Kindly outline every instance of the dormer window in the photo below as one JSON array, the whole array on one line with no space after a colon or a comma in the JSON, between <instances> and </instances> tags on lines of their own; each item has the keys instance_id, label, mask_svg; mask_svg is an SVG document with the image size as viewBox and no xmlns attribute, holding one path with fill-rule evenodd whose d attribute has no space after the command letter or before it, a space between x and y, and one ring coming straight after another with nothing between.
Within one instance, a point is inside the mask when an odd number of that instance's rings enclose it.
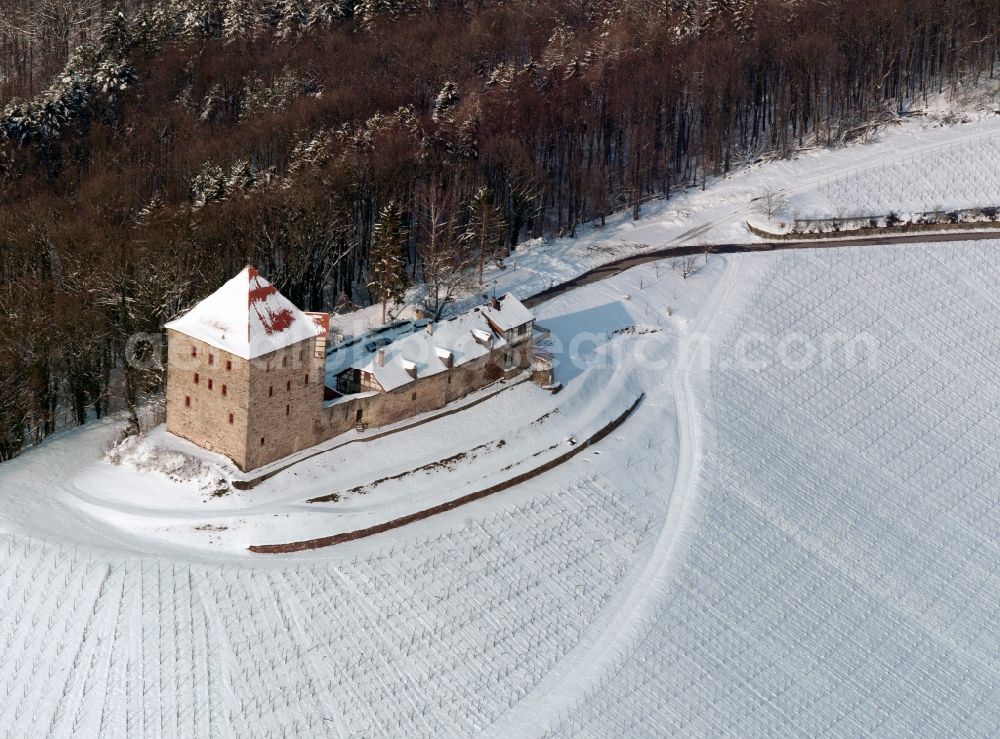
<instances>
[{"instance_id":1,"label":"dormer window","mask_svg":"<svg viewBox=\"0 0 1000 739\"><path fill-rule=\"evenodd\" d=\"M450 351L439 347L435 347L435 351L438 359L442 362L443 366L450 369L454 366L454 354Z\"/></svg>"}]
</instances>

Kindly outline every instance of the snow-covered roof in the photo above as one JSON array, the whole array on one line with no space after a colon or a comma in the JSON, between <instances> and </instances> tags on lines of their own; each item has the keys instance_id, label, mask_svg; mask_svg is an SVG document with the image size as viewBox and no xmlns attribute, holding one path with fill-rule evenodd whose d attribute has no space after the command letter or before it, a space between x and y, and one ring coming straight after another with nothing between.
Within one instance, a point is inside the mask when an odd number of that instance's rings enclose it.
<instances>
[{"instance_id":1,"label":"snow-covered roof","mask_svg":"<svg viewBox=\"0 0 1000 739\"><path fill-rule=\"evenodd\" d=\"M459 366L490 353L490 347L479 341L473 332L488 328L481 314L470 312L449 320L433 324L433 334L421 329L380 349L384 352L384 362L379 365L377 349L367 360L352 365L372 374L386 392L403 386L415 380L435 375L446 370L451 366ZM503 338L495 337L492 343L494 348L505 345Z\"/></svg>"},{"instance_id":2,"label":"snow-covered roof","mask_svg":"<svg viewBox=\"0 0 1000 739\"><path fill-rule=\"evenodd\" d=\"M479 307L451 319L430 324L429 330L413 327L404 335L391 338L379 337L368 340L353 341L329 355L326 375L331 379L347 369L358 369L372 374L385 391L391 391L412 382L464 364L487 354L493 349L505 346L507 342L497 334L486 318L483 307ZM514 302L504 301L501 309L513 317L527 314L527 318L516 325L533 319L532 314L512 296L504 296ZM380 365L379 356L381 351L383 360Z\"/></svg>"},{"instance_id":3,"label":"snow-covered roof","mask_svg":"<svg viewBox=\"0 0 1000 739\"><path fill-rule=\"evenodd\" d=\"M324 330L322 319L307 315L286 298L251 266L247 266L236 276L181 317L166 324L166 328L174 330L245 359L252 359L292 345L315 336Z\"/></svg>"},{"instance_id":4,"label":"snow-covered roof","mask_svg":"<svg viewBox=\"0 0 1000 739\"><path fill-rule=\"evenodd\" d=\"M534 317L531 311L527 308L515 297L510 292L497 299L493 300L479 309L489 320L493 324L502 331L507 331L532 321Z\"/></svg>"}]
</instances>

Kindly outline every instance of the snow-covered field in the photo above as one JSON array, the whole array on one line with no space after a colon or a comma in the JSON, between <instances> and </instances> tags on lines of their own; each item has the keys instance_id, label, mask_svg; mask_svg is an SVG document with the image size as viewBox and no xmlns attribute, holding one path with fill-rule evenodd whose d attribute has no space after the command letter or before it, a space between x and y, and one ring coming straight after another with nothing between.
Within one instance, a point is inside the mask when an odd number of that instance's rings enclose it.
<instances>
[{"instance_id":1,"label":"snow-covered field","mask_svg":"<svg viewBox=\"0 0 1000 739\"><path fill-rule=\"evenodd\" d=\"M594 684L564 709L555 723L562 735L766 735L995 736L1000 722L1000 635L995 604L1000 596L1000 415L1000 390L995 382L1000 306L992 292L1000 280L1000 242L955 245L804 252L777 258L722 340L706 398L707 416L716 434L699 497L699 510L688 553L668 571L605 671L594 671ZM865 338L852 358L844 352L823 353L831 337Z\"/></svg>"},{"instance_id":2,"label":"snow-covered field","mask_svg":"<svg viewBox=\"0 0 1000 739\"><path fill-rule=\"evenodd\" d=\"M470 735L508 722L522 700L541 691L586 650L617 610L610 605L637 586L635 568L652 555L654 541L665 526L678 446L673 432L670 371L684 332L731 269L719 258L686 279L664 264L650 265L550 302L539 311L567 388L554 396L526 383L470 410L329 458L320 457L249 492L217 497L200 489L201 475L186 483L99 460L113 429L85 430L57 437L40 450L6 465L0 485L5 502L0 539L0 587L11 607L2 611L0 653L8 667L0 723L17 735L45 725L54 734L144 735ZM563 467L500 495L387 535L292 557L258 558L243 550L248 543L333 533L356 519L440 501L537 464L622 411L643 390L653 395L621 430ZM419 462L439 459L447 451L485 447L489 453L422 468ZM346 493L341 500L316 506L305 499L334 489ZM399 469L417 469L411 476L375 484ZM101 479L114 489L99 497ZM585 346L571 341L587 329ZM52 463L42 471L33 460L42 458ZM349 492L367 481L369 490Z\"/></svg>"},{"instance_id":3,"label":"snow-covered field","mask_svg":"<svg viewBox=\"0 0 1000 739\"><path fill-rule=\"evenodd\" d=\"M211 468L155 454L156 435L112 464L104 458L117 431L112 422L62 434L0 469L0 727L12 736L635 736L996 735L1000 726L1000 626L995 605L1000 597L1000 388L995 381L1000 321L1000 241L712 257L686 280L667 263L649 264L551 300L537 309L565 388L558 396L521 384L466 410L372 442L351 443L296 466L251 491L220 494ZM496 279L503 289L568 278L635 243L661 246L695 232L725 237L752 208L748 198L772 182L808 190L846 162L974 139L998 123L982 121L953 129L905 127L870 145L760 167L653 208L638 225L620 221L575 240L532 245ZM386 534L290 556L254 556L245 546L338 533L451 499L539 466L622 412L642 392L646 398L623 427L560 467L492 497Z\"/></svg>"},{"instance_id":4,"label":"snow-covered field","mask_svg":"<svg viewBox=\"0 0 1000 739\"><path fill-rule=\"evenodd\" d=\"M995 175L1000 168L1000 133L990 132L978 139L946 144L933 151L914 154L892 162L881 162L851 170L823 181L813 190L791 201L789 211L798 218L843 218L911 214L988 207L1000 208L1000 179Z\"/></svg>"}]
</instances>

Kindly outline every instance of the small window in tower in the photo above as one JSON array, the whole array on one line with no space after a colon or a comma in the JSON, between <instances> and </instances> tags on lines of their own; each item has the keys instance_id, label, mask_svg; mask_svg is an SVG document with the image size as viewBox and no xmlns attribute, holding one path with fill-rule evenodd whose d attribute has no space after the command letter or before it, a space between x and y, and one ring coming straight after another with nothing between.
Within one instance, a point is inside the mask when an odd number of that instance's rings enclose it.
<instances>
[{"instance_id":1,"label":"small window in tower","mask_svg":"<svg viewBox=\"0 0 1000 739\"><path fill-rule=\"evenodd\" d=\"M449 374L447 378L447 384L449 384L449 386L452 382L452 376Z\"/></svg>"},{"instance_id":2,"label":"small window in tower","mask_svg":"<svg viewBox=\"0 0 1000 739\"><path fill-rule=\"evenodd\" d=\"M286 384L286 391L290 391L291 387L291 383L289 379Z\"/></svg>"},{"instance_id":3,"label":"small window in tower","mask_svg":"<svg viewBox=\"0 0 1000 739\"><path fill-rule=\"evenodd\" d=\"M223 384L221 390L222 396L225 396L224 397L228 395L228 389L226 384Z\"/></svg>"},{"instance_id":4,"label":"small window in tower","mask_svg":"<svg viewBox=\"0 0 1000 739\"><path fill-rule=\"evenodd\" d=\"M269 386L269 397L273 397L273 386Z\"/></svg>"},{"instance_id":5,"label":"small window in tower","mask_svg":"<svg viewBox=\"0 0 1000 739\"><path fill-rule=\"evenodd\" d=\"M304 384L307 385L309 384L309 374L307 373L304 378Z\"/></svg>"},{"instance_id":6,"label":"small window in tower","mask_svg":"<svg viewBox=\"0 0 1000 739\"><path fill-rule=\"evenodd\" d=\"M199 384L200 376L199 378L199 373L195 372L194 375L194 382L195 384Z\"/></svg>"},{"instance_id":7,"label":"small window in tower","mask_svg":"<svg viewBox=\"0 0 1000 739\"><path fill-rule=\"evenodd\" d=\"M411 401L415 401L417 397L416 391L411 394Z\"/></svg>"},{"instance_id":8,"label":"small window in tower","mask_svg":"<svg viewBox=\"0 0 1000 739\"><path fill-rule=\"evenodd\" d=\"M212 390L213 388L213 381L211 378L207 380L207 384L208 390Z\"/></svg>"},{"instance_id":9,"label":"small window in tower","mask_svg":"<svg viewBox=\"0 0 1000 739\"><path fill-rule=\"evenodd\" d=\"M228 421L230 425L234 424L234 414L229 412L228 417Z\"/></svg>"},{"instance_id":10,"label":"small window in tower","mask_svg":"<svg viewBox=\"0 0 1000 739\"><path fill-rule=\"evenodd\" d=\"M290 405L286 405L286 416L289 416L290 414Z\"/></svg>"},{"instance_id":11,"label":"small window in tower","mask_svg":"<svg viewBox=\"0 0 1000 739\"><path fill-rule=\"evenodd\" d=\"M226 364L226 370L231 372L232 368L232 361L227 359Z\"/></svg>"},{"instance_id":12,"label":"small window in tower","mask_svg":"<svg viewBox=\"0 0 1000 739\"><path fill-rule=\"evenodd\" d=\"M190 407L191 405L191 401L190 396L185 396L185 407Z\"/></svg>"},{"instance_id":13,"label":"small window in tower","mask_svg":"<svg viewBox=\"0 0 1000 739\"><path fill-rule=\"evenodd\" d=\"M214 356L211 352L208 355L208 364L213 366L214 362Z\"/></svg>"},{"instance_id":14,"label":"small window in tower","mask_svg":"<svg viewBox=\"0 0 1000 739\"><path fill-rule=\"evenodd\" d=\"M264 446L265 442L265 438L261 436L260 441L260 446Z\"/></svg>"},{"instance_id":15,"label":"small window in tower","mask_svg":"<svg viewBox=\"0 0 1000 739\"><path fill-rule=\"evenodd\" d=\"M284 356L282 359L282 367L287 367L287 356Z\"/></svg>"},{"instance_id":16,"label":"small window in tower","mask_svg":"<svg viewBox=\"0 0 1000 739\"><path fill-rule=\"evenodd\" d=\"M193 357L197 357L197 347L193 346L191 348L191 356Z\"/></svg>"}]
</instances>

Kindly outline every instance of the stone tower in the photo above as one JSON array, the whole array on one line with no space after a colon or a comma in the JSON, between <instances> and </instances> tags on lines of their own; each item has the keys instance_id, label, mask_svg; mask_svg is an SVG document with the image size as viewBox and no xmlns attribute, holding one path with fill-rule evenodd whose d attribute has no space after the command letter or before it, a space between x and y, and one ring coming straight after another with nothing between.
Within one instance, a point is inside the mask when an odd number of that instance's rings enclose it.
<instances>
[{"instance_id":1,"label":"stone tower","mask_svg":"<svg viewBox=\"0 0 1000 739\"><path fill-rule=\"evenodd\" d=\"M230 458L243 470L254 469L314 444L314 426L322 415L325 383L325 356L329 317L324 313L306 313L298 309L250 265L183 316L167 324L168 348L166 415L168 431Z\"/></svg>"}]
</instances>

